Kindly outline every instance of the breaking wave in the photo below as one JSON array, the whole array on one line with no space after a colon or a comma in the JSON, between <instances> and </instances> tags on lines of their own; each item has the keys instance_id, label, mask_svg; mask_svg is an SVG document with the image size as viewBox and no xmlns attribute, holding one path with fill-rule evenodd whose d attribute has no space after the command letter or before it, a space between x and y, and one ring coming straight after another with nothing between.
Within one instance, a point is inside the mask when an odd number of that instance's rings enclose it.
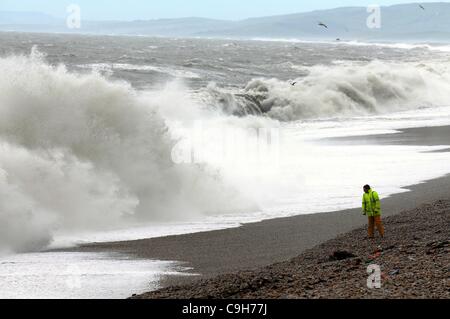
<instances>
[{"instance_id":1,"label":"breaking wave","mask_svg":"<svg viewBox=\"0 0 450 319\"><path fill-rule=\"evenodd\" d=\"M215 98L218 104L225 112L241 116L250 115L266 115L274 119L285 121L290 121L319 118L327 118L369 115L443 105L450 105L450 71L444 63L419 64L415 63L392 63L376 61L366 64L341 64L329 66L316 66L303 68L307 75L292 82L281 81L277 79L254 79L247 84L243 92L236 94L225 92L212 85L209 89L209 94Z\"/></svg>"},{"instance_id":2,"label":"breaking wave","mask_svg":"<svg viewBox=\"0 0 450 319\"><path fill-rule=\"evenodd\" d=\"M81 75L68 72L64 66L53 67L46 63L40 53L35 50L30 56L13 56L0 59L0 189L0 252L12 252L38 250L46 247L51 241L55 231L101 230L120 225L144 221L188 219L200 215L232 210L240 205L240 198L235 191L223 183L216 173L203 166L186 166L173 164L171 153L174 144L165 123L154 106L126 83L110 82L98 74Z\"/></svg>"},{"instance_id":3,"label":"breaking wave","mask_svg":"<svg viewBox=\"0 0 450 319\"><path fill-rule=\"evenodd\" d=\"M0 251L28 251L43 249L50 243L55 232L72 232L109 229L138 223L165 220L184 220L212 214L236 211L252 206L258 187L248 187L245 178L228 184L238 173L222 176L207 165L175 165L171 159L173 148L177 141L168 126L178 121L193 122L203 117L214 125L263 126L270 122L342 117L374 114L442 105L450 105L450 72L445 63L393 63L377 61L369 63L342 63L329 66L304 67L301 73L306 75L294 81L261 78L250 81L243 90L224 89L212 84L200 92L188 93L176 83L154 92L136 92L128 83L109 81L98 73L82 74L68 72L64 66L49 66L39 52L34 50L30 56L13 56L0 59L0 203ZM222 113L240 116L240 120L229 116L223 117ZM243 196L245 188L252 190Z\"/></svg>"}]
</instances>

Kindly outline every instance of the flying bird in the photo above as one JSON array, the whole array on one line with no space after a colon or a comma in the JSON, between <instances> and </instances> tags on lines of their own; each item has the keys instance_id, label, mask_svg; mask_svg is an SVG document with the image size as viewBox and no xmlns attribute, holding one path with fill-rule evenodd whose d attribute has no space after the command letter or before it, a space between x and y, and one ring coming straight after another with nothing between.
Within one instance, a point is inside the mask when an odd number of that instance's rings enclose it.
<instances>
[{"instance_id":1,"label":"flying bird","mask_svg":"<svg viewBox=\"0 0 450 319\"><path fill-rule=\"evenodd\" d=\"M319 22L318 25L326 28L327 30L328 28L329 27L325 24L321 22Z\"/></svg>"},{"instance_id":2,"label":"flying bird","mask_svg":"<svg viewBox=\"0 0 450 319\"><path fill-rule=\"evenodd\" d=\"M423 5L419 5L420 8L425 11L426 10L424 6Z\"/></svg>"}]
</instances>

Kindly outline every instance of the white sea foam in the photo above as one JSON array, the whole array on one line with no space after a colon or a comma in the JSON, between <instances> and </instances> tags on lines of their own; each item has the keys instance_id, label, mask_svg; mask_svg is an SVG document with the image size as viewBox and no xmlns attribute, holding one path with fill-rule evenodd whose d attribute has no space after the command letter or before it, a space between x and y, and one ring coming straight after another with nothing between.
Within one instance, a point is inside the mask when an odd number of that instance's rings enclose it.
<instances>
[{"instance_id":1,"label":"white sea foam","mask_svg":"<svg viewBox=\"0 0 450 319\"><path fill-rule=\"evenodd\" d=\"M86 69L90 69L99 72L104 72L108 74L112 73L116 70L131 71L152 72L156 72L160 73L167 74L175 78L190 78L194 79L196 78L200 78L200 75L191 71L169 68L171 67L164 67L148 65L140 65L120 63L95 63L93 64L89 64L79 65L78 67Z\"/></svg>"},{"instance_id":2,"label":"white sea foam","mask_svg":"<svg viewBox=\"0 0 450 319\"><path fill-rule=\"evenodd\" d=\"M252 40L256 41L275 42L301 43L310 44L320 44L348 46L371 47L378 47L394 49L409 50L414 50L414 49L435 51L442 52L450 52L450 45L446 44L434 43L422 43L380 42L372 42L358 41L354 40L350 41L343 39L338 41L322 40L307 40L295 38L253 38Z\"/></svg>"},{"instance_id":3,"label":"white sea foam","mask_svg":"<svg viewBox=\"0 0 450 319\"><path fill-rule=\"evenodd\" d=\"M106 230L131 223L164 220L189 220L204 214L235 209L242 204L239 196L206 167L174 165L171 156L174 143L163 120L156 111L156 107L126 84L109 82L97 74L86 75L70 74L63 66L52 67L45 63L36 50L30 57L16 56L0 59L0 116L0 251L28 251L41 249L51 242L53 232L63 230L71 231Z\"/></svg>"},{"instance_id":4,"label":"white sea foam","mask_svg":"<svg viewBox=\"0 0 450 319\"><path fill-rule=\"evenodd\" d=\"M369 46L367 47L373 46L378 47L395 49L412 50L425 50L441 52L450 52L450 45L440 44L416 43L373 43L369 42L349 41L344 41L337 43L342 45L363 46Z\"/></svg>"},{"instance_id":5,"label":"white sea foam","mask_svg":"<svg viewBox=\"0 0 450 319\"><path fill-rule=\"evenodd\" d=\"M398 63L374 61L369 63L344 63L330 66L320 65L303 68L308 75L296 80L294 85L275 79L256 79L247 84L244 92L259 101L262 112L273 118L285 121L292 121L313 118L344 118L359 115L372 115L417 109L424 107L450 105L450 70L447 64L442 62L418 63Z\"/></svg>"},{"instance_id":6,"label":"white sea foam","mask_svg":"<svg viewBox=\"0 0 450 319\"><path fill-rule=\"evenodd\" d=\"M33 253L0 258L0 299L7 299L125 299L132 295L151 291L159 288L159 282L162 277L170 275L186 275L181 272L186 270L175 263L158 261L138 260L119 255L96 254L88 253Z\"/></svg>"}]
</instances>

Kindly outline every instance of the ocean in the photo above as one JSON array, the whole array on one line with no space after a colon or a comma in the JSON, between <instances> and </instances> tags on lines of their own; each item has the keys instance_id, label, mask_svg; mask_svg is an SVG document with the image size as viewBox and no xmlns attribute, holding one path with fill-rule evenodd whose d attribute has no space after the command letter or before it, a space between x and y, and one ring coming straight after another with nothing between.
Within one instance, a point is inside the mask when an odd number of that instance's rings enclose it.
<instances>
[{"instance_id":1,"label":"ocean","mask_svg":"<svg viewBox=\"0 0 450 319\"><path fill-rule=\"evenodd\" d=\"M397 133L401 128L450 125L450 45L341 42L318 43L289 40L270 41L262 39L249 41L206 39L174 39L164 38L0 33L0 288L0 297L122 298L159 287L159 277L186 271L178 262L134 260L128 256L64 253L60 249L88 243L142 239L237 227L241 224L275 218L327 212L360 206L362 186L369 183L384 197L407 191L408 186L449 174L450 152L435 152L449 145L436 146L349 144L327 142L339 137Z\"/></svg>"}]
</instances>

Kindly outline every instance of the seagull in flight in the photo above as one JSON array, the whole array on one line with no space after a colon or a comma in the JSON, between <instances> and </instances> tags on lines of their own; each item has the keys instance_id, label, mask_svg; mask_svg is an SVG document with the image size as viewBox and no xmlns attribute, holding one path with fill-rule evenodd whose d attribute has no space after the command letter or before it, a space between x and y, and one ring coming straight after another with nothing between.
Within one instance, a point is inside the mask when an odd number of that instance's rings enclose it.
<instances>
[{"instance_id":1,"label":"seagull in flight","mask_svg":"<svg viewBox=\"0 0 450 319\"><path fill-rule=\"evenodd\" d=\"M328 28L329 27L325 24L321 22L319 22L318 25L326 28L327 30Z\"/></svg>"},{"instance_id":2,"label":"seagull in flight","mask_svg":"<svg viewBox=\"0 0 450 319\"><path fill-rule=\"evenodd\" d=\"M419 7L423 10L425 11L426 10L424 6L420 4Z\"/></svg>"}]
</instances>

